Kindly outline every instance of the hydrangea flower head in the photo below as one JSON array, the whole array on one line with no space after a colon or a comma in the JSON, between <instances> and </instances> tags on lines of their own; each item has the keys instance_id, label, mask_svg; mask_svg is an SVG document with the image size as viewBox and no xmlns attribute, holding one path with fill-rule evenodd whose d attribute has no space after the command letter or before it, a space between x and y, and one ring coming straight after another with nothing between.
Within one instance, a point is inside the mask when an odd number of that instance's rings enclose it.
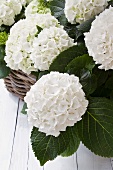
<instances>
[{"instance_id":1,"label":"hydrangea flower head","mask_svg":"<svg viewBox=\"0 0 113 170\"><path fill-rule=\"evenodd\" d=\"M98 16L96 18L93 22L91 27L90 32L86 33L85 34L85 42L88 49L89 55L93 57L93 58L97 65L98 63L100 69L110 70L108 69L113 69L113 21L112 23L113 17L113 7L109 7L111 8L107 9L102 13ZM112 19L109 19L110 18Z\"/></svg>"},{"instance_id":2,"label":"hydrangea flower head","mask_svg":"<svg viewBox=\"0 0 113 170\"><path fill-rule=\"evenodd\" d=\"M66 0L65 4L65 8L64 10L66 17L71 24L75 24L76 22L78 23L82 23L87 20L94 17L98 14L102 12L107 7L108 3L109 0Z\"/></svg>"},{"instance_id":3,"label":"hydrangea flower head","mask_svg":"<svg viewBox=\"0 0 113 170\"><path fill-rule=\"evenodd\" d=\"M51 13L50 9L45 6L43 1L43 3L41 2L40 1L40 0L33 0L27 7L25 11L25 16L28 17L32 15L40 14L44 14L48 13L52 14Z\"/></svg>"},{"instance_id":4,"label":"hydrangea flower head","mask_svg":"<svg viewBox=\"0 0 113 170\"><path fill-rule=\"evenodd\" d=\"M88 104L88 102L85 97L85 94L82 89L82 85L79 82L79 78L73 75L70 75L66 73L52 72L51 73L43 76L37 81L35 85L32 86L30 91L27 94L25 98L25 102L27 103L28 110L27 108L28 118L29 122L34 126L40 129L38 130L47 134L45 135L52 135L56 137L59 136L59 135L61 131L65 131L67 126L72 126L76 123L82 119L81 117L86 111Z\"/></svg>"},{"instance_id":5,"label":"hydrangea flower head","mask_svg":"<svg viewBox=\"0 0 113 170\"><path fill-rule=\"evenodd\" d=\"M75 45L74 40L68 36L67 32L61 27L59 27L51 26L50 28L46 28L41 31L38 35L38 37L35 37L33 44L33 50L31 55L31 59L34 61L35 67L36 67L41 71L49 70L49 68L54 59L62 52L66 50L74 45Z\"/></svg>"},{"instance_id":6,"label":"hydrangea flower head","mask_svg":"<svg viewBox=\"0 0 113 170\"><path fill-rule=\"evenodd\" d=\"M19 14L20 14L20 13L22 9L22 5L19 0L7 0L9 1L5 0L0 0L0 26L3 25L11 26L15 21L15 16Z\"/></svg>"},{"instance_id":7,"label":"hydrangea flower head","mask_svg":"<svg viewBox=\"0 0 113 170\"><path fill-rule=\"evenodd\" d=\"M55 57L61 52L70 47L74 45L74 40L70 38L61 25L59 25L58 20L50 14L37 14L39 15L34 15L25 19L21 20L18 21L20 22L15 23L10 30L10 34L6 43L6 53L5 60L7 64L8 67L15 70L21 70L26 73L29 74L33 71L44 70L48 70L50 65ZM42 30L39 34L38 27L38 26L42 28Z\"/></svg>"},{"instance_id":8,"label":"hydrangea flower head","mask_svg":"<svg viewBox=\"0 0 113 170\"><path fill-rule=\"evenodd\" d=\"M35 69L34 66L31 59L30 60L30 56L32 45L32 43L36 33L38 32L36 25L32 20L28 19L22 19L24 20L19 20L10 30L10 34L6 43L6 54L5 58L4 58L6 62L8 67L15 70L19 70L19 69L26 73L30 74L31 71L36 71L36 67Z\"/></svg>"}]
</instances>

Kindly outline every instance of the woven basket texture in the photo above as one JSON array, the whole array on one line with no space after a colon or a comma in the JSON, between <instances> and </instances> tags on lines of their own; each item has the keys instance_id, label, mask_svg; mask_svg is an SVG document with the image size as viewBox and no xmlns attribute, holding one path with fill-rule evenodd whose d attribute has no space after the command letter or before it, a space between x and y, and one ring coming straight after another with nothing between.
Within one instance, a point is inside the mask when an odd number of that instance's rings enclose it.
<instances>
[{"instance_id":1,"label":"woven basket texture","mask_svg":"<svg viewBox=\"0 0 113 170\"><path fill-rule=\"evenodd\" d=\"M7 76L4 80L4 82L8 91L14 94L20 98L20 99L24 100L24 98L26 94L30 89L30 88L36 81L36 79L34 75L28 75L22 72L23 71L18 71L12 70L8 77Z\"/></svg>"}]
</instances>

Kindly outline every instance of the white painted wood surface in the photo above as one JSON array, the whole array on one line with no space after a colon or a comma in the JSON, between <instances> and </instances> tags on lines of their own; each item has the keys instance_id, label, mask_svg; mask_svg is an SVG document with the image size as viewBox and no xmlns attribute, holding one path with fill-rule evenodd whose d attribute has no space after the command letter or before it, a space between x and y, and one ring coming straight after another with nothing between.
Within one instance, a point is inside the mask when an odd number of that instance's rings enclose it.
<instances>
[{"instance_id":1,"label":"white painted wood surface","mask_svg":"<svg viewBox=\"0 0 113 170\"><path fill-rule=\"evenodd\" d=\"M81 144L78 150L75 154L70 157L66 158L58 157L55 160L47 162L42 168L39 163L39 162L34 156L29 139L31 128L28 124L26 115L21 114L21 111L23 103L16 97L11 94L6 90L4 85L3 80L0 80L0 170L113 170L113 159L99 157L90 152L90 151Z\"/></svg>"}]
</instances>

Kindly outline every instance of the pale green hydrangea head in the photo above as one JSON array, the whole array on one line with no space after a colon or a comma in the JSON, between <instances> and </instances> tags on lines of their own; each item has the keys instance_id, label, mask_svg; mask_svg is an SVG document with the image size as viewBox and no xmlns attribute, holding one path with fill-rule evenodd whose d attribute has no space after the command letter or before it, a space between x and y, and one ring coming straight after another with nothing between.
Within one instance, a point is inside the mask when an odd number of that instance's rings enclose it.
<instances>
[{"instance_id":1,"label":"pale green hydrangea head","mask_svg":"<svg viewBox=\"0 0 113 170\"><path fill-rule=\"evenodd\" d=\"M25 11L25 15L26 17L37 14L38 13L39 14L43 14L50 13L51 15L51 10L47 7L43 0L33 0L27 7Z\"/></svg>"}]
</instances>

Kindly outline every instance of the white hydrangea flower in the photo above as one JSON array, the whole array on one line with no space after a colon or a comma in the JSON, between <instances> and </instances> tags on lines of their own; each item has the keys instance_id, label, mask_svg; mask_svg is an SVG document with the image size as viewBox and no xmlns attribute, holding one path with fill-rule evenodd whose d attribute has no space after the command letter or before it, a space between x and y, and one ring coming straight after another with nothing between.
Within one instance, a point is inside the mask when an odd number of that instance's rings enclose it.
<instances>
[{"instance_id":1,"label":"white hydrangea flower","mask_svg":"<svg viewBox=\"0 0 113 170\"><path fill-rule=\"evenodd\" d=\"M61 27L58 27L60 28L54 26L52 27L43 29L38 35L38 37L35 37L34 41L33 42L33 50L31 55L31 59L32 59L34 63L36 68L37 68L41 71L48 70L51 64L56 57L63 51L74 45L75 45L74 40L68 36L67 32Z\"/></svg>"},{"instance_id":2,"label":"white hydrangea flower","mask_svg":"<svg viewBox=\"0 0 113 170\"><path fill-rule=\"evenodd\" d=\"M31 19L37 23L39 24L37 25L43 28L48 28L52 26L58 27L62 27L59 23L59 21L53 16L49 13L45 14L41 14L33 15L28 16L30 15L26 16L26 17Z\"/></svg>"},{"instance_id":3,"label":"white hydrangea flower","mask_svg":"<svg viewBox=\"0 0 113 170\"><path fill-rule=\"evenodd\" d=\"M85 95L85 94L82 89L82 85L79 82L79 78L73 75L70 75L66 73L52 72L51 73L43 76L37 81L35 85L32 86L30 91L29 91L24 99L27 104L28 110L27 108L28 118L29 122L34 126L40 129L38 130L47 134L45 135L52 135L56 137L60 134L60 131L65 131L67 126L72 126L76 123L82 119L81 117L86 111L88 104L88 100L86 100Z\"/></svg>"},{"instance_id":4,"label":"white hydrangea flower","mask_svg":"<svg viewBox=\"0 0 113 170\"><path fill-rule=\"evenodd\" d=\"M23 20L21 20L15 24L14 25L10 30L10 34L6 43L6 53L5 60L7 64L10 68L15 70L19 70L19 69L28 74L30 74L32 70L33 71L37 71L38 69L34 63L34 62L31 57L32 48L34 48L33 45L34 39L38 32L37 26L44 28L47 27L47 28L51 27L51 25L59 26L60 27L59 23L58 25L58 20L49 14L45 14L45 15L40 14ZM38 50L37 48L36 50Z\"/></svg>"},{"instance_id":5,"label":"white hydrangea flower","mask_svg":"<svg viewBox=\"0 0 113 170\"><path fill-rule=\"evenodd\" d=\"M25 19L17 22L10 30L10 34L6 43L6 54L5 58L4 58L7 64L11 69L18 70L20 69L21 70L24 72L29 74L31 71L35 71L38 69L34 68L34 65L31 59L30 60L30 56L32 45L33 40L35 36L35 35L38 31L35 23L31 22L33 21L29 19Z\"/></svg>"},{"instance_id":6,"label":"white hydrangea flower","mask_svg":"<svg viewBox=\"0 0 113 170\"><path fill-rule=\"evenodd\" d=\"M33 0L27 7L25 11L25 16L28 17L32 15L34 15L38 13L43 14L50 13L51 15L51 10L48 8L43 6L43 4L41 4L41 2L37 0Z\"/></svg>"},{"instance_id":7,"label":"white hydrangea flower","mask_svg":"<svg viewBox=\"0 0 113 170\"><path fill-rule=\"evenodd\" d=\"M71 24L75 24L76 22L78 23L82 23L87 20L95 16L103 11L104 11L104 10L107 6L108 5L108 1L111 1L109 0L66 0L64 12L65 12L66 17Z\"/></svg>"},{"instance_id":8,"label":"white hydrangea flower","mask_svg":"<svg viewBox=\"0 0 113 170\"><path fill-rule=\"evenodd\" d=\"M20 14L21 10L22 10L22 6L20 2L17 0L0 0L0 26L4 24L5 25L10 26L16 21L14 20L16 15Z\"/></svg>"},{"instance_id":9,"label":"white hydrangea flower","mask_svg":"<svg viewBox=\"0 0 113 170\"><path fill-rule=\"evenodd\" d=\"M112 23L113 17L113 7L109 7L111 8L107 9L102 13L98 16L96 18L93 22L91 28L90 32L86 33L85 34L85 42L88 49L89 55L92 56L95 62L100 65L99 68L101 69L110 70L108 69L113 69L113 21ZM112 19L109 19L110 18Z\"/></svg>"}]
</instances>

